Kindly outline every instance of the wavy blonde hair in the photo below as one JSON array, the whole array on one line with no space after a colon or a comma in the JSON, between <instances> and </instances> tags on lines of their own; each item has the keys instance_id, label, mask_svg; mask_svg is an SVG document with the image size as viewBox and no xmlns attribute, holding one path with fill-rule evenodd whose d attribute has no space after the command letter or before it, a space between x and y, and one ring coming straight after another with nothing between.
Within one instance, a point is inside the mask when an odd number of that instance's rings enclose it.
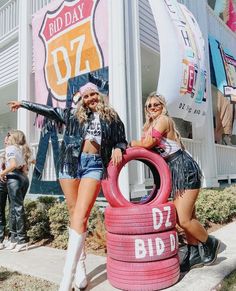
<instances>
[{"instance_id":1,"label":"wavy blonde hair","mask_svg":"<svg viewBox=\"0 0 236 291\"><path fill-rule=\"evenodd\" d=\"M166 101L164 96L154 91L155 92L150 93L146 100L145 105L145 123L143 127L143 131L146 132L153 124L154 120L148 109L149 104L151 103L151 99L155 98L162 106L163 109L162 110L161 115L166 116L167 116L170 121L173 125L173 129L180 144L182 149L185 149L185 147L182 141L181 135L180 134L176 127L176 125L173 119L169 116L166 104Z\"/></svg>"},{"instance_id":2,"label":"wavy blonde hair","mask_svg":"<svg viewBox=\"0 0 236 291\"><path fill-rule=\"evenodd\" d=\"M32 154L32 153L26 141L26 138L24 133L20 130L12 130L8 133L10 134L7 141L7 145L14 145L18 147L21 147L23 152L25 163L26 161L27 167L30 163L30 161Z\"/></svg>"},{"instance_id":3,"label":"wavy blonde hair","mask_svg":"<svg viewBox=\"0 0 236 291\"><path fill-rule=\"evenodd\" d=\"M107 104L104 99L104 96L100 93L98 93L98 103L96 109L96 111L102 119L107 120L110 122L117 119L117 114L114 109ZM76 115L80 123L83 123L87 121L88 117L88 109L84 104L83 98L81 98L80 104L77 111Z\"/></svg>"}]
</instances>

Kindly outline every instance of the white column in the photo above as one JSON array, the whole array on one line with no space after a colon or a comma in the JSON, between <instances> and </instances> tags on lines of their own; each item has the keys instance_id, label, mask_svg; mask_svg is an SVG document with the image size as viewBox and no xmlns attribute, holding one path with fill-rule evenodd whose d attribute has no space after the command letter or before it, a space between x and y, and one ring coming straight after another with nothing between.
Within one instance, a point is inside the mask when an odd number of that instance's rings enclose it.
<instances>
[{"instance_id":1,"label":"white column","mask_svg":"<svg viewBox=\"0 0 236 291\"><path fill-rule=\"evenodd\" d=\"M124 122L127 133L127 102L126 81L125 58L125 43L124 10L124 0L113 0L108 2L109 7L108 11L109 17L109 100L114 109L117 111L121 119ZM128 166L125 166L122 171L119 177L119 183L120 189L123 195L128 199L129 197L129 185Z\"/></svg>"},{"instance_id":2,"label":"white column","mask_svg":"<svg viewBox=\"0 0 236 291\"><path fill-rule=\"evenodd\" d=\"M211 88L210 67L209 62L208 36L208 28L207 11L206 7L207 3L205 0L200 0L194 5L198 5L198 11L202 11L198 18L198 22L202 32L205 40L206 54L206 65L208 73L207 80L207 87L208 109L204 126L200 127L193 127L193 139L197 139L202 141L203 145L202 162L202 168L204 176L203 187L215 187L219 186L217 178L217 167L216 150L214 138L213 113L212 99Z\"/></svg>"},{"instance_id":3,"label":"white column","mask_svg":"<svg viewBox=\"0 0 236 291\"><path fill-rule=\"evenodd\" d=\"M125 1L125 16L126 40L127 38L125 52L126 50L126 64L127 86L128 116L128 133L127 135L129 140L141 138L141 132L143 125L143 120L142 111L143 111L142 96L141 63L139 21L138 1L134 0L129 1ZM145 183L144 167L141 162L138 162L129 166L129 180L131 188L131 191L145 191Z\"/></svg>"},{"instance_id":4,"label":"white column","mask_svg":"<svg viewBox=\"0 0 236 291\"><path fill-rule=\"evenodd\" d=\"M19 3L19 53L18 76L18 100L30 100L30 77L32 65L32 41L30 24L31 22L31 1L27 0L20 0ZM17 123L17 127L25 133L27 138L29 138L30 128L30 114L27 110L19 109L18 112Z\"/></svg>"}]
</instances>

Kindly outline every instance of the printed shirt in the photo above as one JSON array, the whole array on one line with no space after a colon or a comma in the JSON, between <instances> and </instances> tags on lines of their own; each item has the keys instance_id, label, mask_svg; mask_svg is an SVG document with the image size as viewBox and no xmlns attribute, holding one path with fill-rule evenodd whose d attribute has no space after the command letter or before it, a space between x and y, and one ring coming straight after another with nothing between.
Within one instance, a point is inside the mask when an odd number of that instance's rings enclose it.
<instances>
[{"instance_id":1,"label":"printed shirt","mask_svg":"<svg viewBox=\"0 0 236 291\"><path fill-rule=\"evenodd\" d=\"M88 127L87 132L85 138L85 140L88 140L96 142L97 144L101 145L101 125L99 117L99 114L96 112L94 112L93 115L93 117Z\"/></svg>"},{"instance_id":2,"label":"printed shirt","mask_svg":"<svg viewBox=\"0 0 236 291\"><path fill-rule=\"evenodd\" d=\"M17 168L22 166L26 164L25 159L24 161L23 153L21 148L13 145L9 145L11 146L7 146L5 150L6 154L6 167L9 167L10 165L10 161L11 159L15 159L17 166Z\"/></svg>"}]
</instances>

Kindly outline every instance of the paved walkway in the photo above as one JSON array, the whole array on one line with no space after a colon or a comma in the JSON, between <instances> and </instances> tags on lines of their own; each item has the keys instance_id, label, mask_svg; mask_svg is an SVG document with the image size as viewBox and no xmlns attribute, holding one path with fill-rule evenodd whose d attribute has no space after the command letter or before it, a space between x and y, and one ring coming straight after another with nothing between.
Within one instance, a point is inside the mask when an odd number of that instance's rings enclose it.
<instances>
[{"instance_id":1,"label":"paved walkway","mask_svg":"<svg viewBox=\"0 0 236 291\"><path fill-rule=\"evenodd\" d=\"M236 270L236 222L234 222L213 233L218 238L222 241L222 244L218 258L215 265L192 270L180 278L179 282L173 286L164 290L173 291L209 291L214 289L214 287L220 283L223 278L234 270ZM54 282L54 283L59 284L62 274L63 265L65 256L65 251L47 247L36 247L30 246L29 251L25 251L14 254L6 250L0 250L0 265L7 268ZM118 290L110 285L107 279L106 272L106 257L98 256L90 254L87 257L86 263L87 267L88 275L90 282L86 290L101 291L109 291Z\"/></svg>"}]
</instances>

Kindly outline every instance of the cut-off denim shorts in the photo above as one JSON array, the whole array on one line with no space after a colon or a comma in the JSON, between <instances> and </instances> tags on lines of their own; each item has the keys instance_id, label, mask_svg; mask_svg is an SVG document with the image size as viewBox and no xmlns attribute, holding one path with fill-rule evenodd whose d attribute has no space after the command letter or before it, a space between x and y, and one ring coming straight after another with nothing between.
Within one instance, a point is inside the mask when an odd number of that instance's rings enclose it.
<instances>
[{"instance_id":1,"label":"cut-off denim shorts","mask_svg":"<svg viewBox=\"0 0 236 291\"><path fill-rule=\"evenodd\" d=\"M92 178L99 181L101 180L103 176L104 170L101 157L99 154L94 154L86 153L82 152L80 156L77 169L77 173L76 177L73 177L66 173L66 171L62 172L59 172L59 179L77 179L88 178ZM63 168L66 168L66 164L65 167Z\"/></svg>"}]
</instances>

